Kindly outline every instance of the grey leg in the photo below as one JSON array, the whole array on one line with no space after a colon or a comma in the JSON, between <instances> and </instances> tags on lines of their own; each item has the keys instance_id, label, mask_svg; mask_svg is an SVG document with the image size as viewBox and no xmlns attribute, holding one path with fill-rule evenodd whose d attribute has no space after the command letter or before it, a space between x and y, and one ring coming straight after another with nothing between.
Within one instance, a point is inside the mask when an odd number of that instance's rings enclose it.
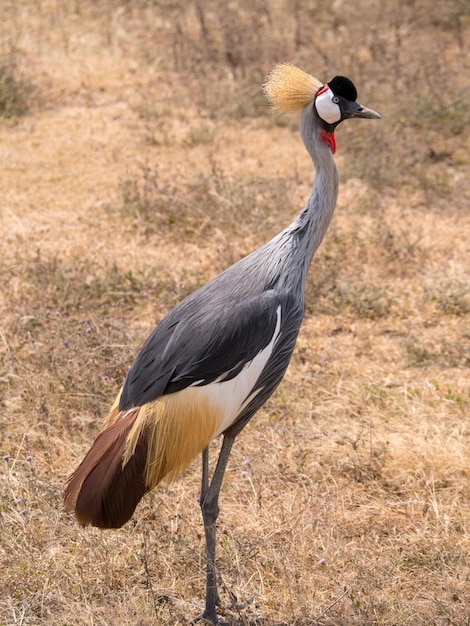
<instances>
[{"instance_id":1,"label":"grey leg","mask_svg":"<svg viewBox=\"0 0 470 626\"><path fill-rule=\"evenodd\" d=\"M202 456L202 475L200 499L200 503L204 525L206 545L206 605L202 618L212 624L219 624L215 607L220 603L217 588L217 575L215 563L216 543L216 523L219 512L218 500L224 474L234 439L225 435L217 464L212 479L209 484L208 449L204 450Z\"/></svg>"}]
</instances>

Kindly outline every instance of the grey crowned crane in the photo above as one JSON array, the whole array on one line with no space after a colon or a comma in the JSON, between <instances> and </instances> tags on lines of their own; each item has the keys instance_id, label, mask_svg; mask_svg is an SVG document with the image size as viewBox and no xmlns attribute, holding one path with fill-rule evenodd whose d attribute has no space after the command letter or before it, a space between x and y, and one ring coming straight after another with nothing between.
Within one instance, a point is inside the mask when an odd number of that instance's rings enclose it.
<instances>
[{"instance_id":1,"label":"grey crowned crane","mask_svg":"<svg viewBox=\"0 0 470 626\"><path fill-rule=\"evenodd\" d=\"M348 78L337 76L325 84L291 64L279 64L268 75L264 88L268 101L280 112L300 111L300 134L316 170L315 184L305 207L292 223L267 243L227 269L179 303L154 329L131 366L101 431L84 459L69 479L64 495L66 510L74 512L80 524L116 529L128 521L141 498L164 478L172 479L179 475L198 454L202 452L202 478L200 501L205 531L207 564L205 609L202 618L213 625L219 623L216 608L219 603L215 558L219 492L234 439L281 382L292 355L303 316L305 279L311 261L326 232L333 215L338 193L338 175L333 156L336 147L334 133L337 125L348 118L380 118L379 114L358 104L356 88ZM209 477L208 444L220 434L224 437L214 473Z\"/></svg>"}]
</instances>

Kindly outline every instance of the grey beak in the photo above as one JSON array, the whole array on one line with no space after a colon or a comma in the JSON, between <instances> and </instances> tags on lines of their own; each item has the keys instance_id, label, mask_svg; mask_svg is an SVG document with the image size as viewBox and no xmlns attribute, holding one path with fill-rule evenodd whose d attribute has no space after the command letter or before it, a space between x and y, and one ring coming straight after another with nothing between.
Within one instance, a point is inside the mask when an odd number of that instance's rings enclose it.
<instances>
[{"instance_id":1,"label":"grey beak","mask_svg":"<svg viewBox=\"0 0 470 626\"><path fill-rule=\"evenodd\" d=\"M356 102L343 100L341 108L343 119L348 118L357 118L378 119L382 118L380 114L373 110L363 106Z\"/></svg>"}]
</instances>

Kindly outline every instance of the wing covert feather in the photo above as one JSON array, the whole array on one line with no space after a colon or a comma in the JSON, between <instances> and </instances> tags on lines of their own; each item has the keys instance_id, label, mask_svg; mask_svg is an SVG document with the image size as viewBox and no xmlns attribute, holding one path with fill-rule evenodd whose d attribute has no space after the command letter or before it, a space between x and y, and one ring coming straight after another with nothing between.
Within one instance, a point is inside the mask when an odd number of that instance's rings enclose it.
<instances>
[{"instance_id":1,"label":"wing covert feather","mask_svg":"<svg viewBox=\"0 0 470 626\"><path fill-rule=\"evenodd\" d=\"M271 341L276 326L278 306L281 306L281 335L282 331L282 310L289 310L286 302L292 298L281 297L274 289L240 299L226 299L212 302L195 292L169 313L156 327L145 343L128 372L120 401L120 409L124 410L156 399L162 395L175 392L191 385L204 385L218 380L227 380L235 375Z\"/></svg>"}]
</instances>

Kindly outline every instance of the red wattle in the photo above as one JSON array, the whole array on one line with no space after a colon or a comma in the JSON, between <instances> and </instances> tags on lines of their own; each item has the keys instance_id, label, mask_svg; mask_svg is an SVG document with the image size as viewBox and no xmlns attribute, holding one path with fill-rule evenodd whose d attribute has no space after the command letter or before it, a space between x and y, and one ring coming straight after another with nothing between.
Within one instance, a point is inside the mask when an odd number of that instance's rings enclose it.
<instances>
[{"instance_id":1,"label":"red wattle","mask_svg":"<svg viewBox=\"0 0 470 626\"><path fill-rule=\"evenodd\" d=\"M333 133L328 133L326 130L322 129L321 132L321 137L323 141L331 150L332 154L335 154L336 150L336 142L335 137Z\"/></svg>"}]
</instances>

